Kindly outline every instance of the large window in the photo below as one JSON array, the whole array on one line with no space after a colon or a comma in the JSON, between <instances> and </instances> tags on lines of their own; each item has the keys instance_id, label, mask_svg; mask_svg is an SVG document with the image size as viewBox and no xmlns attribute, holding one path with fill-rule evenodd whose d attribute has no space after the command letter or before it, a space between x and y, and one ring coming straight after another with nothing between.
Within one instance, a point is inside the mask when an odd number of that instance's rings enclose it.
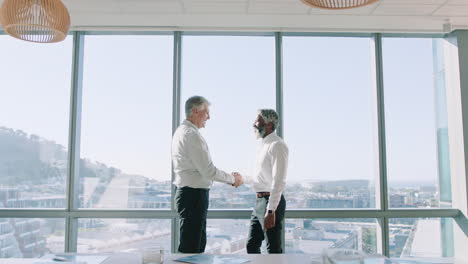
<instances>
[{"instance_id":1,"label":"large window","mask_svg":"<svg viewBox=\"0 0 468 264\"><path fill-rule=\"evenodd\" d=\"M207 222L207 245L204 253L213 254L246 254L246 244L248 237L248 231L251 223L247 220L229 219L209 219Z\"/></svg>"},{"instance_id":2,"label":"large window","mask_svg":"<svg viewBox=\"0 0 468 264\"><path fill-rule=\"evenodd\" d=\"M430 259L435 260L451 256L451 241L446 239L447 229L442 228L444 225L451 224L452 220L445 218L394 218L390 220L389 230L390 248L390 256L396 258L401 258L417 260L424 259ZM450 258L448 258L444 261L450 262Z\"/></svg>"},{"instance_id":3,"label":"large window","mask_svg":"<svg viewBox=\"0 0 468 264\"><path fill-rule=\"evenodd\" d=\"M380 235L380 230L379 225L375 219L290 219L286 221L286 251L289 253L306 253L316 255L321 255L323 251L330 248L349 249L360 250L370 254L380 252L377 239Z\"/></svg>"},{"instance_id":4,"label":"large window","mask_svg":"<svg viewBox=\"0 0 468 264\"><path fill-rule=\"evenodd\" d=\"M257 110L263 108L275 108L275 43L273 37L201 36L183 36L182 71L182 118L185 118L184 103L188 97L195 95L201 95L205 97L211 102L210 113L211 118L207 123L206 127L200 130L207 141L214 164L219 168L227 172L237 171L246 175L252 175L255 162L256 148L259 142L255 137L253 130L253 123L257 115ZM210 195L210 208L249 208L254 206L255 196L251 188L244 186L237 189L225 184L215 184Z\"/></svg>"},{"instance_id":5,"label":"large window","mask_svg":"<svg viewBox=\"0 0 468 264\"><path fill-rule=\"evenodd\" d=\"M5 35L0 35L0 78L1 82L0 87L0 208L63 208L67 205L65 195L68 146L68 136L71 68L72 64L72 37L67 37L62 43L46 45L39 45L17 40Z\"/></svg>"},{"instance_id":6,"label":"large window","mask_svg":"<svg viewBox=\"0 0 468 264\"><path fill-rule=\"evenodd\" d=\"M64 219L59 219L49 218L45 219L35 218L0 218L0 258L37 258L49 253L63 252L65 248L65 223Z\"/></svg>"},{"instance_id":7,"label":"large window","mask_svg":"<svg viewBox=\"0 0 468 264\"><path fill-rule=\"evenodd\" d=\"M134 34L116 33L76 32L62 43L46 45L30 44L0 34L0 240L0 257L40 257L48 253L70 251L89 253L126 251L136 252L148 247L161 246L166 250L177 251L179 220L174 206L171 165L171 137L177 123L185 118L184 102L192 95L202 95L211 102L210 121L200 131L206 140L215 166L229 173L235 171L248 176L253 176L258 143L252 127L259 108L275 108L283 118L280 134L289 146L289 166L285 194L287 205L284 235L286 253L305 253L318 256L324 249L332 248L361 250L367 253L384 253L391 257L449 263L453 254L453 218L461 212L451 208L451 193L445 85L446 68L441 38L383 37L379 34L340 34L254 33L244 34L161 33L139 32ZM208 215L206 254L244 254L249 230L249 215L255 203L255 192L248 184L235 189L227 184L215 183L210 190L210 211Z\"/></svg>"},{"instance_id":8,"label":"large window","mask_svg":"<svg viewBox=\"0 0 468 264\"><path fill-rule=\"evenodd\" d=\"M83 96L81 142L81 154L79 182L80 192L80 207L103 208L169 208L171 188L170 146L172 126L172 58L173 40L172 36L86 36L84 51Z\"/></svg>"},{"instance_id":9,"label":"large window","mask_svg":"<svg viewBox=\"0 0 468 264\"><path fill-rule=\"evenodd\" d=\"M376 200L378 185L378 172L376 136L375 90L372 38L310 37L285 37L283 41L284 67L284 137L290 150L286 197L289 209L296 208L376 208Z\"/></svg>"},{"instance_id":10,"label":"large window","mask_svg":"<svg viewBox=\"0 0 468 264\"><path fill-rule=\"evenodd\" d=\"M448 183L448 190L440 190L439 184L449 180L448 159L444 151L448 146L446 117L444 86L437 79L435 64L439 64L437 54L437 40L429 38L383 38L383 55L385 110L387 162L389 193L389 207L394 208L435 208L440 207L440 192L450 192L450 183Z\"/></svg>"},{"instance_id":11,"label":"large window","mask_svg":"<svg viewBox=\"0 0 468 264\"><path fill-rule=\"evenodd\" d=\"M78 241L77 252L86 253L113 252L141 252L143 248L160 247L167 251L170 250L171 240L171 224L170 220L138 219L104 219L84 218L79 220Z\"/></svg>"}]
</instances>

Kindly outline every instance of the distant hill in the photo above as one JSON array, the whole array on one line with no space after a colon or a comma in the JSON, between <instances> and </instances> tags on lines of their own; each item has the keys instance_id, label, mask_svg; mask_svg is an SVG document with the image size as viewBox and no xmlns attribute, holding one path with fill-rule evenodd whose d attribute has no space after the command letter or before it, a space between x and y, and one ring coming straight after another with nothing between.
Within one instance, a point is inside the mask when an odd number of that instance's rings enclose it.
<instances>
[{"instance_id":1,"label":"distant hill","mask_svg":"<svg viewBox=\"0 0 468 264\"><path fill-rule=\"evenodd\" d=\"M67 158L68 154L65 147L53 141L45 139L33 134L29 135L23 131L0 126L0 184L12 185L20 183L29 184L39 184L54 181L65 181L67 166ZM80 175L87 177L96 177L95 168L109 169L106 165L101 163L95 163L82 159L80 161Z\"/></svg>"},{"instance_id":2,"label":"distant hill","mask_svg":"<svg viewBox=\"0 0 468 264\"><path fill-rule=\"evenodd\" d=\"M45 140L35 135L30 135L20 130L15 130L8 128L0 127L0 175L2 183L11 184L21 182L40 183L46 181L50 177L60 177L60 173L57 169L57 165L66 160L67 154L64 147L52 141Z\"/></svg>"}]
</instances>

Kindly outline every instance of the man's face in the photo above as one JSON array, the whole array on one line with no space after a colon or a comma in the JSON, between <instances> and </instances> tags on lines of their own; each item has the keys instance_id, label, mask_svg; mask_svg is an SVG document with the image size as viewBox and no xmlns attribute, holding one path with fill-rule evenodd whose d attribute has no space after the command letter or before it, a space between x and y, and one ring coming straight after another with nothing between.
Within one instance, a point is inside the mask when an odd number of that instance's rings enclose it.
<instances>
[{"instance_id":1,"label":"man's face","mask_svg":"<svg viewBox=\"0 0 468 264\"><path fill-rule=\"evenodd\" d=\"M209 106L205 104L204 105L201 110L200 110L196 108L194 110L194 114L193 112L195 124L198 128L204 128L206 124L206 121L210 119Z\"/></svg>"},{"instance_id":2,"label":"man's face","mask_svg":"<svg viewBox=\"0 0 468 264\"><path fill-rule=\"evenodd\" d=\"M265 136L265 129L266 125L264 119L259 115L258 115L253 125L254 129L254 133L255 133L257 139L262 138Z\"/></svg>"}]
</instances>

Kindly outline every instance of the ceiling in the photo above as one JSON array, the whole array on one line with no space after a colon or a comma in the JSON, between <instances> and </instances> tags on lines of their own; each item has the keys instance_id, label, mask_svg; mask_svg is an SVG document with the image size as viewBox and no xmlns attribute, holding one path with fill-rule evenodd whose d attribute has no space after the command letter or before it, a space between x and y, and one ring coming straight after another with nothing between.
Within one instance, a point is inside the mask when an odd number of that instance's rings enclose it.
<instances>
[{"instance_id":1,"label":"ceiling","mask_svg":"<svg viewBox=\"0 0 468 264\"><path fill-rule=\"evenodd\" d=\"M437 33L446 32L456 29L468 29L468 0L381 0L377 3L359 8L333 11L308 7L299 0L62 0L69 9L72 21L72 29L79 30L197 30L252 31L280 31L359 32L419 32L426 33L433 32Z\"/></svg>"}]
</instances>

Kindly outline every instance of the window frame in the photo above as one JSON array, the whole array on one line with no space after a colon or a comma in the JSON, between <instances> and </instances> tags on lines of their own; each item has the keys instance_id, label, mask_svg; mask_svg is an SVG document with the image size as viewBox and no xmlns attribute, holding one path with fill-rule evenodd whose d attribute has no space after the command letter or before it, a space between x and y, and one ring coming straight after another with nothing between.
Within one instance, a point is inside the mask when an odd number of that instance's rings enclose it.
<instances>
[{"instance_id":1,"label":"window frame","mask_svg":"<svg viewBox=\"0 0 468 264\"><path fill-rule=\"evenodd\" d=\"M324 33L278 32L213 32L195 31L191 32L171 31L164 32L150 31L123 31L119 32L109 31L73 31L73 39L72 80L71 84L68 147L68 163L66 189L67 205L66 209L0 209L0 218L65 218L65 252L76 252L77 248L78 228L78 218L143 218L166 219L171 220L171 252L177 252L179 223L173 198L170 209L127 209L123 210L103 209L78 209L77 204L77 190L78 170L80 151L80 142L83 70L84 44L84 36L89 35L172 35L174 39L173 58L173 84L172 133L177 128L181 120L181 89L182 35L189 35L206 36L210 35L223 36L275 36L275 55L276 103L276 109L279 115L283 117L283 79L282 40L283 36L305 36L362 37L374 39L376 93L378 126L379 194L375 197L381 197L375 202L380 205L380 209L354 209L342 210L312 209L286 210L286 219L307 218L374 218L378 220L381 240L378 244L381 253L389 257L389 218L456 218L463 214L457 208L447 209L440 208L428 209L389 209L387 178L386 172L385 137L384 85L383 81L382 42L382 37L443 38L447 36L442 34L391 34L369 33ZM250 219L251 210L244 209L233 210L209 209L208 218L213 219ZM282 123L278 131L278 136L284 136ZM171 186L172 198L175 193L175 187ZM171 178L175 179L173 171Z\"/></svg>"}]
</instances>

